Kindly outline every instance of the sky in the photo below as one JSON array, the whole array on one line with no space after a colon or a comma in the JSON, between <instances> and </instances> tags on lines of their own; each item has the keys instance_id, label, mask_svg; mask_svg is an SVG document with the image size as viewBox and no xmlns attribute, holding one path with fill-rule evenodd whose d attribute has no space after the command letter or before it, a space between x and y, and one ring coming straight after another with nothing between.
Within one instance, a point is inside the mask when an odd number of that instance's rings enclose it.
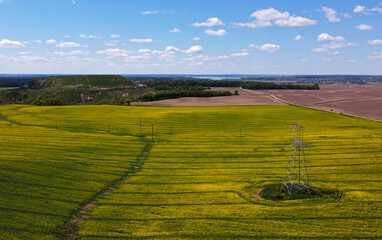
<instances>
[{"instance_id":1,"label":"sky","mask_svg":"<svg viewBox=\"0 0 382 240\"><path fill-rule=\"evenodd\" d=\"M334 1L278 0L0 0L0 73L35 74L359 74L382 75L382 0L338 0Z\"/></svg>"}]
</instances>

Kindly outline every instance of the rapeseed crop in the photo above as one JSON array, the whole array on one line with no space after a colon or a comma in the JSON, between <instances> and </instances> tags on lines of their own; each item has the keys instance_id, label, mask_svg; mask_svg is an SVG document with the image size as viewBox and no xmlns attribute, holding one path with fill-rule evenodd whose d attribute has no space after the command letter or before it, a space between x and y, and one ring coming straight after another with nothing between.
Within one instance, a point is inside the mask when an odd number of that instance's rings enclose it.
<instances>
[{"instance_id":1,"label":"rapeseed crop","mask_svg":"<svg viewBox=\"0 0 382 240\"><path fill-rule=\"evenodd\" d=\"M2 175L0 229L2 236L21 238L59 237L57 229L72 213L96 194L128 171L144 147L144 141L151 141L151 130L154 123L154 142L142 169L120 183L112 194L101 197L90 216L80 228L77 234L82 239L120 238L125 239L286 239L290 238L303 239L382 239L382 124L378 122L291 106L216 107L174 108L99 106L40 107L20 106L1 106L0 111L3 120L0 124L2 131L0 158ZM291 200L258 200L251 195L258 189L271 184L281 184L288 158L287 140L293 137L294 133L288 126L292 122L305 127L304 141L317 148L308 150L306 159L308 175L312 187L326 193L315 198ZM140 118L142 123L140 131L139 124Z\"/></svg>"}]
</instances>

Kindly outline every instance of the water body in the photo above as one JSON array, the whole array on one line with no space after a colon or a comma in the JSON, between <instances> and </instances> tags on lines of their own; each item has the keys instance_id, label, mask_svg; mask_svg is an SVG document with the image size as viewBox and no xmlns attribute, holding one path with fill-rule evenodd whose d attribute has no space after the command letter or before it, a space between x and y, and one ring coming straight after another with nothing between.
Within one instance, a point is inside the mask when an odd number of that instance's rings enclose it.
<instances>
[{"instance_id":1,"label":"water body","mask_svg":"<svg viewBox=\"0 0 382 240\"><path fill-rule=\"evenodd\" d=\"M211 76L207 76L209 75L203 76L204 75L198 76L193 76L195 75L191 76L192 78L203 79L219 80L228 79L236 79L236 80L241 78L241 76L239 77L235 76L237 77L229 76L215 76L217 75Z\"/></svg>"}]
</instances>

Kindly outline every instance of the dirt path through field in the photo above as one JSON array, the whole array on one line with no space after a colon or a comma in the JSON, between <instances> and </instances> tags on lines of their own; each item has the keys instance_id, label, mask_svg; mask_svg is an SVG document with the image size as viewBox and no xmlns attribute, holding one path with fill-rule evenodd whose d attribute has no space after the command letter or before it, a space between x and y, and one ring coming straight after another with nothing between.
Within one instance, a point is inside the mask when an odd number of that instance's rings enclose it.
<instances>
[{"instance_id":1,"label":"dirt path through field","mask_svg":"<svg viewBox=\"0 0 382 240\"><path fill-rule=\"evenodd\" d=\"M116 191L119 184L128 179L136 173L140 171L151 149L152 145L150 142L146 142L146 144L141 153L134 164L129 172L121 178L111 184L107 189L102 191L94 198L89 202L83 206L81 208L79 211L71 215L70 219L58 230L62 235L61 240L73 240L77 238L77 232L79 228L86 220L90 215L92 211L97 205L97 203L101 197L109 195Z\"/></svg>"}]
</instances>

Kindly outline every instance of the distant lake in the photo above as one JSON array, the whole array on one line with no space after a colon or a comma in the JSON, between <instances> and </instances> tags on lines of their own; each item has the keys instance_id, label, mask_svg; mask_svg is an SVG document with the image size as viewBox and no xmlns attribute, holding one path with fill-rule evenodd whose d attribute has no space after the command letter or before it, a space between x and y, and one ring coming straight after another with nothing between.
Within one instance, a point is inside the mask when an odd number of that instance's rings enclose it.
<instances>
[{"instance_id":1,"label":"distant lake","mask_svg":"<svg viewBox=\"0 0 382 240\"><path fill-rule=\"evenodd\" d=\"M195 75L191 76L191 77L201 79L208 79L215 80L230 79L240 79L241 77L225 76L220 76L216 75L212 76L204 75L206 76L200 75L202 76L193 76Z\"/></svg>"}]
</instances>

